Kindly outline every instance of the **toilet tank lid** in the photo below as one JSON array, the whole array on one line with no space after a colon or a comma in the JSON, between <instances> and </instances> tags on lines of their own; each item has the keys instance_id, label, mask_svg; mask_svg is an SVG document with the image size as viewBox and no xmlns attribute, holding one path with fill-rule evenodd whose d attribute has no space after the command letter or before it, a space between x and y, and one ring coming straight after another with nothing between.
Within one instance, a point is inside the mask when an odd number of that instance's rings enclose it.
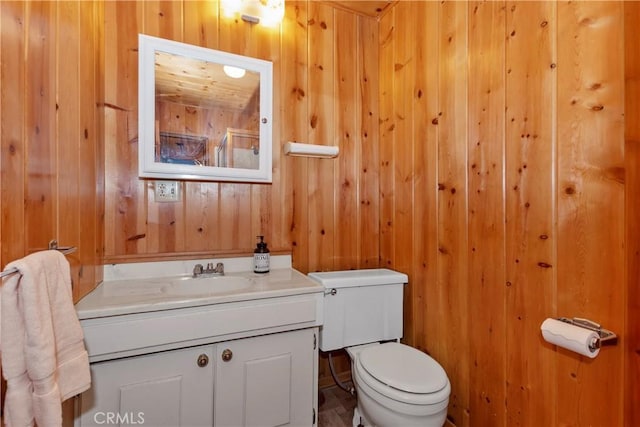
<instances>
[{"instance_id":1,"label":"toilet tank lid","mask_svg":"<svg viewBox=\"0 0 640 427\"><path fill-rule=\"evenodd\" d=\"M358 270L350 270L326 272L316 272L307 274L311 279L321 284L326 288L338 288L398 284L404 284L408 282L408 275L388 269L360 269Z\"/></svg>"}]
</instances>

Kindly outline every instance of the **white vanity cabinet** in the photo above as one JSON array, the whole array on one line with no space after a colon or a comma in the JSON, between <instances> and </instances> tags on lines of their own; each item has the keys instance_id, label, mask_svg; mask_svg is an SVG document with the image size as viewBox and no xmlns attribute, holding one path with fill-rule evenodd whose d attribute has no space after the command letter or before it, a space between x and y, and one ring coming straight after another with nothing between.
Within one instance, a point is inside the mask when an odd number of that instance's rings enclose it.
<instances>
[{"instance_id":1,"label":"white vanity cabinet","mask_svg":"<svg viewBox=\"0 0 640 427\"><path fill-rule=\"evenodd\" d=\"M310 372L316 372L317 351L315 342L317 337L315 328L268 335L217 344L215 361L214 426L310 426L315 424L316 412L315 401L317 384Z\"/></svg>"},{"instance_id":2,"label":"white vanity cabinet","mask_svg":"<svg viewBox=\"0 0 640 427\"><path fill-rule=\"evenodd\" d=\"M311 328L222 342L214 345L191 347L95 363L91 365L93 387L79 397L79 426L118 425L148 425L156 427L199 426L310 426L316 425L317 328Z\"/></svg>"},{"instance_id":3,"label":"white vanity cabinet","mask_svg":"<svg viewBox=\"0 0 640 427\"><path fill-rule=\"evenodd\" d=\"M95 363L91 365L92 388L79 397L79 417L77 425L83 426L114 425L146 425L159 427L194 426L211 426L213 422L214 368L210 362L213 358L215 346L209 345L175 350Z\"/></svg>"},{"instance_id":4,"label":"white vanity cabinet","mask_svg":"<svg viewBox=\"0 0 640 427\"><path fill-rule=\"evenodd\" d=\"M176 295L175 288L162 285L166 279L139 280L128 283L104 283L76 305L91 365L92 387L76 399L75 426L128 425L204 427L269 426L317 426L318 329L322 322L323 288L293 269L282 269L257 277L247 273L244 278L250 283L240 292L219 292L207 297L188 295ZM224 282L216 282L217 289L224 289Z\"/></svg>"}]
</instances>

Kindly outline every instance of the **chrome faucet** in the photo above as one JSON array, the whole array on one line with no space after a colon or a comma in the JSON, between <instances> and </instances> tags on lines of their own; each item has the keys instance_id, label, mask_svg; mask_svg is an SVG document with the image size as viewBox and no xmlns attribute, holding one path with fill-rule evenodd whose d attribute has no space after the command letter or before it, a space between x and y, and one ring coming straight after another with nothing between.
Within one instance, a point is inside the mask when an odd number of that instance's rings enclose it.
<instances>
[{"instance_id":1,"label":"chrome faucet","mask_svg":"<svg viewBox=\"0 0 640 427\"><path fill-rule=\"evenodd\" d=\"M193 271L193 278L203 277L222 276L224 275L224 266L222 262L218 262L214 268L213 263L208 263L205 269L202 264L195 264Z\"/></svg>"}]
</instances>

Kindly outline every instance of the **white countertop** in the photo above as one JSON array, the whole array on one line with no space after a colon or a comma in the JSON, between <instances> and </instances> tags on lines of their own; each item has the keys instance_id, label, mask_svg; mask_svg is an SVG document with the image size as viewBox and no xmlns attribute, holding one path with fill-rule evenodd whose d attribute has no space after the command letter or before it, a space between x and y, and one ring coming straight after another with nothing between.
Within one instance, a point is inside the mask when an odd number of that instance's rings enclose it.
<instances>
[{"instance_id":1,"label":"white countertop","mask_svg":"<svg viewBox=\"0 0 640 427\"><path fill-rule=\"evenodd\" d=\"M262 274L251 272L252 257L214 260L173 261L169 262L126 264L105 266L105 281L76 304L76 310L80 320L87 319L199 306L323 292L325 288L290 266L290 256L271 257L271 272ZM215 279L222 281L226 276L232 280L242 278L249 282L249 286L236 290L222 291L212 288L211 293L204 290L196 292L185 290L184 295L180 291L180 281L189 278L196 263L206 264L208 262L223 262L225 266L225 276Z\"/></svg>"}]
</instances>

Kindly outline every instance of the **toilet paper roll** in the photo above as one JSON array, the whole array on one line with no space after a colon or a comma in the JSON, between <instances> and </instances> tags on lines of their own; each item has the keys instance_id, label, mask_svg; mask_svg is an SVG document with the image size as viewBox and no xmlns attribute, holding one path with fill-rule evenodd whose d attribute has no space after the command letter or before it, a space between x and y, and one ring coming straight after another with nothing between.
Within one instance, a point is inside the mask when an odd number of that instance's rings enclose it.
<instances>
[{"instance_id":1,"label":"toilet paper roll","mask_svg":"<svg viewBox=\"0 0 640 427\"><path fill-rule=\"evenodd\" d=\"M600 350L599 348L592 350L589 346L596 341L599 337L597 332L555 319L548 318L541 324L541 329L543 337L547 342L591 358L595 358L598 354Z\"/></svg>"}]
</instances>

